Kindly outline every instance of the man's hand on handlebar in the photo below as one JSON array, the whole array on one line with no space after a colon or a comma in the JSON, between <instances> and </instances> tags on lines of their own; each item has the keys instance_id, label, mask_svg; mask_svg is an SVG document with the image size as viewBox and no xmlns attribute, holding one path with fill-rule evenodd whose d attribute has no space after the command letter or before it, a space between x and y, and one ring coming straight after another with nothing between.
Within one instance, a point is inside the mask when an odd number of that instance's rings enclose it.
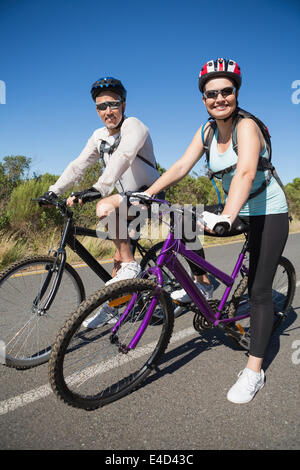
<instances>
[{"instance_id":1,"label":"man's hand on handlebar","mask_svg":"<svg viewBox=\"0 0 300 470\"><path fill-rule=\"evenodd\" d=\"M87 202L91 202L102 197L100 193L93 187L77 192L75 192L71 193L67 200L66 204L71 208L74 204L79 203L81 206Z\"/></svg>"},{"instance_id":2,"label":"man's hand on handlebar","mask_svg":"<svg viewBox=\"0 0 300 470\"><path fill-rule=\"evenodd\" d=\"M53 206L56 201L58 197L54 192L50 191L46 191L43 195L38 198L38 202L40 206L48 207L49 208Z\"/></svg>"}]
</instances>

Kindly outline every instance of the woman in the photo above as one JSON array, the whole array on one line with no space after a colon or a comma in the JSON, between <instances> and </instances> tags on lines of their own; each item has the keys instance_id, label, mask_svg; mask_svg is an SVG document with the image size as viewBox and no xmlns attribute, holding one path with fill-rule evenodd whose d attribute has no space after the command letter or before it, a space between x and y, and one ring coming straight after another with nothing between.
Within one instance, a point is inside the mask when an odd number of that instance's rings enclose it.
<instances>
[{"instance_id":1,"label":"woman","mask_svg":"<svg viewBox=\"0 0 300 470\"><path fill-rule=\"evenodd\" d=\"M248 403L264 384L264 373L262 364L272 331L273 319L272 283L278 261L284 248L288 235L289 228L288 217L288 209L285 196L283 191L273 176L264 191L252 198L248 199L267 177L267 172L257 170L259 157L269 158L263 135L259 127L252 119L246 118L239 120L236 127L238 148L238 156L234 151L232 145L232 136L238 95L241 84L241 72L236 62L232 60L217 59L216 61L209 61L202 69L199 76L199 88L203 96L203 102L208 112L217 124L210 150L210 169L214 172L220 171L236 163L236 169L222 176L223 189L228 194L222 216L232 224L238 215L247 218L250 225L249 247L250 251L248 292L251 300L251 341L249 358L245 369L238 374L238 380L229 391L227 395L228 400L237 403ZM211 124L208 122L200 127L183 156L145 192L151 196L176 183L188 174L204 153L203 137Z\"/></svg>"}]
</instances>

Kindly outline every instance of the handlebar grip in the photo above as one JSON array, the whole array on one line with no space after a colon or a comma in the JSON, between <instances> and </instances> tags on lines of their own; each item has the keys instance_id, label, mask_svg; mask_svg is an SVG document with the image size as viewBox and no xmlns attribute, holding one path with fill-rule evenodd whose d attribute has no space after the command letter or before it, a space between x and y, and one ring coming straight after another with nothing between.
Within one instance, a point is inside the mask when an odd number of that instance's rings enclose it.
<instances>
[{"instance_id":1,"label":"handlebar grip","mask_svg":"<svg viewBox=\"0 0 300 470\"><path fill-rule=\"evenodd\" d=\"M101 198L102 196L100 192L93 191L89 191L91 192L88 192L83 195L82 195L81 199L83 203L90 202L94 201ZM78 203L78 198L76 198L77 200Z\"/></svg>"},{"instance_id":2,"label":"handlebar grip","mask_svg":"<svg viewBox=\"0 0 300 470\"><path fill-rule=\"evenodd\" d=\"M56 205L56 201L52 200L50 200L42 196L38 198L32 198L31 201L38 202L39 206L41 207L43 206Z\"/></svg>"},{"instance_id":3,"label":"handlebar grip","mask_svg":"<svg viewBox=\"0 0 300 470\"><path fill-rule=\"evenodd\" d=\"M221 222L221 223L216 224L213 230L218 235L223 235L227 232L228 232L230 228L228 223Z\"/></svg>"}]
</instances>

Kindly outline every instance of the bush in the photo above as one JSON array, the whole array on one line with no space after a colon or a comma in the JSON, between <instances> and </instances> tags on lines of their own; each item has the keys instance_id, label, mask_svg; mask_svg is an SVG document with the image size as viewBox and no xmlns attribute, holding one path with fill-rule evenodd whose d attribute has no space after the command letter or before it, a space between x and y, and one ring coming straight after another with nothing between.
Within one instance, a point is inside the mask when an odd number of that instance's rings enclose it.
<instances>
[{"instance_id":1,"label":"bush","mask_svg":"<svg viewBox=\"0 0 300 470\"><path fill-rule=\"evenodd\" d=\"M41 177L29 180L18 185L12 192L10 200L7 206L6 215L8 217L11 228L14 231L19 231L23 233L27 233L48 227L50 225L56 225L60 223L61 219L60 214L53 208L41 208L37 202L32 202L31 199L38 197L48 190L49 186L55 182L57 178L53 175L46 174Z\"/></svg>"}]
</instances>

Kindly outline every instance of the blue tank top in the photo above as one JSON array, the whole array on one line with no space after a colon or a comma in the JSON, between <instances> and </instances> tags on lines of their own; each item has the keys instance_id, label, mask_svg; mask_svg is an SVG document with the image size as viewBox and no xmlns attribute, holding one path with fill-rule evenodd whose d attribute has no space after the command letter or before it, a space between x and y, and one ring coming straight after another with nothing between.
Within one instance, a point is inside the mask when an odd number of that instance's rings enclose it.
<instances>
[{"instance_id":1,"label":"blue tank top","mask_svg":"<svg viewBox=\"0 0 300 470\"><path fill-rule=\"evenodd\" d=\"M239 213L240 216L251 216L273 214L284 213L288 212L288 208L284 192L274 177L271 175L271 179L265 190L253 198L248 200L241 209ZM223 153L219 153L217 146L218 128L216 130L212 140L210 151L210 169L214 172L220 171L237 163L237 154L233 151L232 140L227 150ZM250 194L256 191L266 179L269 171L257 171L251 190ZM229 173L223 175L222 180L223 189L228 193L231 182L236 170L234 170ZM259 156L269 159L267 148L265 147Z\"/></svg>"}]
</instances>

